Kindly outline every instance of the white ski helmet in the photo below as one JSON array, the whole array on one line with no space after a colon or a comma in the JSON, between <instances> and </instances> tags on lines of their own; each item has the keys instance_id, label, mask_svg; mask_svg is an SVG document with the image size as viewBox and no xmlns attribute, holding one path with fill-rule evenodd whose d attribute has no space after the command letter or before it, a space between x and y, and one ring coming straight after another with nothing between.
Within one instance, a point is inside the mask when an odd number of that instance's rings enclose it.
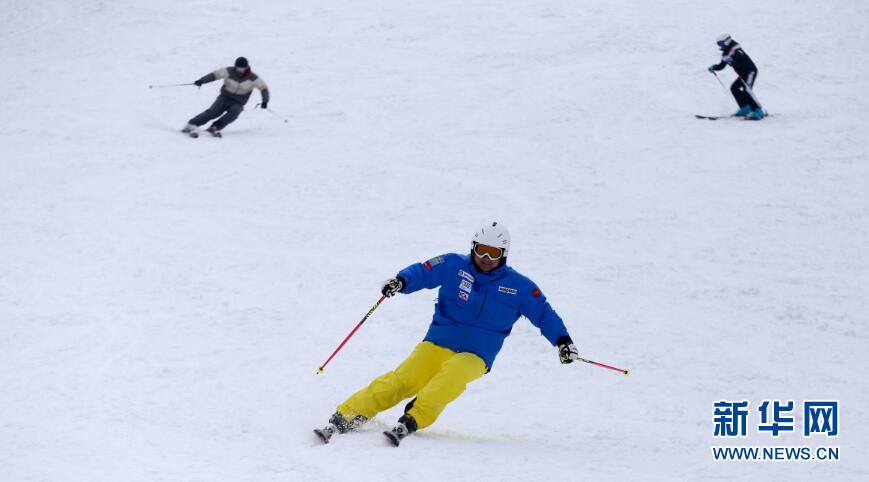
<instances>
[{"instance_id":1,"label":"white ski helmet","mask_svg":"<svg viewBox=\"0 0 869 482\"><path fill-rule=\"evenodd\" d=\"M730 35L726 33L721 34L717 37L716 42L719 47L719 48L724 49L729 46L732 42L733 41Z\"/></svg>"},{"instance_id":2,"label":"white ski helmet","mask_svg":"<svg viewBox=\"0 0 869 482\"><path fill-rule=\"evenodd\" d=\"M487 222L475 232L472 239L471 248L473 249L475 243L501 248L503 249L505 258L507 257L511 241L510 234L506 227L497 222Z\"/></svg>"}]
</instances>

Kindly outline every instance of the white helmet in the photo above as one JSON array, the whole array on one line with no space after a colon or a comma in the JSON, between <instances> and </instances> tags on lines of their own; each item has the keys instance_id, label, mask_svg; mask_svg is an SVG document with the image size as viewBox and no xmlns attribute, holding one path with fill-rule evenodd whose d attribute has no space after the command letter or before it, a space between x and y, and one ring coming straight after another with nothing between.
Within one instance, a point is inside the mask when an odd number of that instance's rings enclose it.
<instances>
[{"instance_id":1,"label":"white helmet","mask_svg":"<svg viewBox=\"0 0 869 482\"><path fill-rule=\"evenodd\" d=\"M732 39L730 35L726 33L722 33L716 40L716 42L719 47L719 48L723 49L727 47L732 43Z\"/></svg>"},{"instance_id":2,"label":"white helmet","mask_svg":"<svg viewBox=\"0 0 869 482\"><path fill-rule=\"evenodd\" d=\"M504 252L504 258L508 255L511 239L509 231L504 226L497 222L487 222L475 232L472 239L471 248L473 249L475 243L482 244L495 247L502 248Z\"/></svg>"}]
</instances>

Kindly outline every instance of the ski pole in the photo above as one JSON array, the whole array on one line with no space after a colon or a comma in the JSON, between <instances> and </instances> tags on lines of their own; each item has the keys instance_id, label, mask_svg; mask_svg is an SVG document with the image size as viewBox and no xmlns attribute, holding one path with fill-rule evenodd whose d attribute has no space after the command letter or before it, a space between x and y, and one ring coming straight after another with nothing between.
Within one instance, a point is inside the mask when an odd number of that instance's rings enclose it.
<instances>
[{"instance_id":1,"label":"ski pole","mask_svg":"<svg viewBox=\"0 0 869 482\"><path fill-rule=\"evenodd\" d=\"M266 107L267 108L262 108L265 110L282 120L283 120L284 123L288 123L288 120L282 116L278 114L272 110ZM254 107L259 107L262 105L259 103Z\"/></svg>"},{"instance_id":2,"label":"ski pole","mask_svg":"<svg viewBox=\"0 0 869 482\"><path fill-rule=\"evenodd\" d=\"M579 357L578 360L600 367L609 369L623 373L625 375L629 375L630 373L629 369L624 369L618 368L608 365L590 360Z\"/></svg>"},{"instance_id":3,"label":"ski pole","mask_svg":"<svg viewBox=\"0 0 869 482\"><path fill-rule=\"evenodd\" d=\"M712 70L710 70L710 74L711 72L715 77L719 84L721 85L725 92L725 95L729 97L730 92L729 91L725 85L718 76L716 72Z\"/></svg>"},{"instance_id":4,"label":"ski pole","mask_svg":"<svg viewBox=\"0 0 869 482\"><path fill-rule=\"evenodd\" d=\"M715 77L718 82L722 87L725 91L727 94L728 90L727 88L724 84L714 71L711 71L711 72Z\"/></svg>"},{"instance_id":5,"label":"ski pole","mask_svg":"<svg viewBox=\"0 0 869 482\"><path fill-rule=\"evenodd\" d=\"M341 343L329 357L317 370L318 375L323 372L326 366L331 360L338 352L347 342L362 325L375 310L382 302L386 297L385 295L382 295L378 301L374 305L365 315L362 319L354 328L344 339Z\"/></svg>"},{"instance_id":6,"label":"ski pole","mask_svg":"<svg viewBox=\"0 0 869 482\"><path fill-rule=\"evenodd\" d=\"M147 87L152 88L166 88L173 87L188 86L195 85L195 83L182 83L178 84L166 84L150 85Z\"/></svg>"}]
</instances>

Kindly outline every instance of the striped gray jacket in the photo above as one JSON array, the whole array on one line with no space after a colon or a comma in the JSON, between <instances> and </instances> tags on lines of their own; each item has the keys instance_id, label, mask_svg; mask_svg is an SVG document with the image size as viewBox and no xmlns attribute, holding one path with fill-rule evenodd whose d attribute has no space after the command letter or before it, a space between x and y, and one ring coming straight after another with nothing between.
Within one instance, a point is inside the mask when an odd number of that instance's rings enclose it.
<instances>
[{"instance_id":1,"label":"striped gray jacket","mask_svg":"<svg viewBox=\"0 0 869 482\"><path fill-rule=\"evenodd\" d=\"M240 73L235 70L235 67L230 66L216 70L215 71L200 78L197 82L208 83L218 79L223 79L224 83L221 89L221 94L242 104L246 104L254 88L259 89L261 93L262 103L267 103L270 97L268 87L264 80L248 69L245 73Z\"/></svg>"}]
</instances>

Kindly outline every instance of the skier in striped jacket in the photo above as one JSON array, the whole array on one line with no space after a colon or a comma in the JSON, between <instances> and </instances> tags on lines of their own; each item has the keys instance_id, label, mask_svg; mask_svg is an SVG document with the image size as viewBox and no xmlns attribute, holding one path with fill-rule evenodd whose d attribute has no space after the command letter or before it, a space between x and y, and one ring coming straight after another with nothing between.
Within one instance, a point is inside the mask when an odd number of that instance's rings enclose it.
<instances>
[{"instance_id":1,"label":"skier in striped jacket","mask_svg":"<svg viewBox=\"0 0 869 482\"><path fill-rule=\"evenodd\" d=\"M248 61L245 57L240 57L235 60L234 66L221 68L198 79L194 83L197 87L222 78L224 82L219 95L210 107L198 115L189 120L182 132L195 136L198 128L211 120L218 119L208 127L207 132L217 137L221 136L220 131L237 119L249 99L254 88L259 89L261 93L261 108L266 109L270 98L268 87L263 79L251 70Z\"/></svg>"}]
</instances>

